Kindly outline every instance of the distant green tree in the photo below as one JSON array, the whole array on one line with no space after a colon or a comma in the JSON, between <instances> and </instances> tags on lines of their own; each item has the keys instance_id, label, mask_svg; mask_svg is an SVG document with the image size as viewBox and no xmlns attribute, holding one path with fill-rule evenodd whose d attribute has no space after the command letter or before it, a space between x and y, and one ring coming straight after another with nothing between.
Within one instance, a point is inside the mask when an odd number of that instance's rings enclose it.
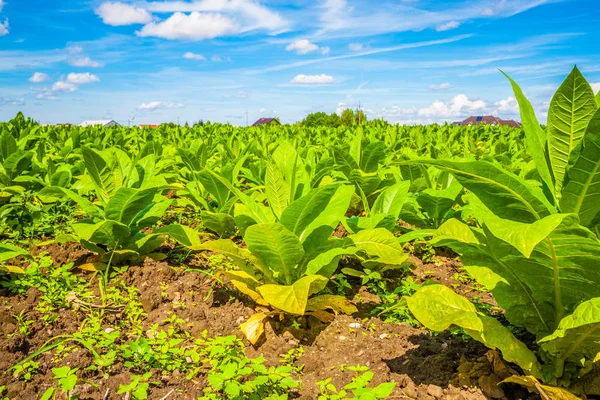
<instances>
[{"instance_id":1,"label":"distant green tree","mask_svg":"<svg viewBox=\"0 0 600 400\"><path fill-rule=\"evenodd\" d=\"M310 127L325 126L328 115L324 112L314 112L316 113L311 113L307 115L303 122L303 125L306 126Z\"/></svg>"},{"instance_id":2,"label":"distant green tree","mask_svg":"<svg viewBox=\"0 0 600 400\"><path fill-rule=\"evenodd\" d=\"M340 116L338 116L335 112L327 116L327 121L326 125L329 127L336 127L340 126L341 123Z\"/></svg>"},{"instance_id":3,"label":"distant green tree","mask_svg":"<svg viewBox=\"0 0 600 400\"><path fill-rule=\"evenodd\" d=\"M355 112L355 121L358 126L367 122L367 117L365 113L361 110L359 110Z\"/></svg>"},{"instance_id":4,"label":"distant green tree","mask_svg":"<svg viewBox=\"0 0 600 400\"><path fill-rule=\"evenodd\" d=\"M341 124L347 126L351 126L353 125L355 120L354 117L354 111L350 109L345 109L342 113L340 119Z\"/></svg>"},{"instance_id":5,"label":"distant green tree","mask_svg":"<svg viewBox=\"0 0 600 400\"><path fill-rule=\"evenodd\" d=\"M336 127L340 125L340 118L337 114L333 113L329 115L324 112L316 112L308 114L302 122L302 126L313 127Z\"/></svg>"}]
</instances>

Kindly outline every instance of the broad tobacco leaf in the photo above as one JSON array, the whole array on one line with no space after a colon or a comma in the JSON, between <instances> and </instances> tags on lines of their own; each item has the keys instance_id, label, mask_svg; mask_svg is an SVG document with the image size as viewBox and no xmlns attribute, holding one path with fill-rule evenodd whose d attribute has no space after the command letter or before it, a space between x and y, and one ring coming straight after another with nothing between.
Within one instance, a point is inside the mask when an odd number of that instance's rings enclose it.
<instances>
[{"instance_id":1,"label":"broad tobacco leaf","mask_svg":"<svg viewBox=\"0 0 600 400\"><path fill-rule=\"evenodd\" d=\"M523 222L533 222L551 214L556 211L544 196L542 191L519 177L502 169L494 164L484 161L456 161L429 160L411 162L431 165L453 174L462 186L476 196L495 214L500 218Z\"/></svg>"},{"instance_id":2,"label":"broad tobacco leaf","mask_svg":"<svg viewBox=\"0 0 600 400\"><path fill-rule=\"evenodd\" d=\"M262 297L257 291L257 287L262 284L256 279L254 277L243 271L225 271L225 275L229 278L234 286L243 293L250 297L254 301L258 304L266 306L270 305Z\"/></svg>"},{"instance_id":3,"label":"broad tobacco leaf","mask_svg":"<svg viewBox=\"0 0 600 400\"><path fill-rule=\"evenodd\" d=\"M596 105L593 90L576 66L556 92L551 101L548 112L548 153L551 167L555 180L555 197L559 200L562 194L563 183L570 155L582 138L589 122L596 110Z\"/></svg>"},{"instance_id":4,"label":"broad tobacco leaf","mask_svg":"<svg viewBox=\"0 0 600 400\"><path fill-rule=\"evenodd\" d=\"M526 388L533 393L537 393L549 400L580 400L582 399L565 389L542 384L533 376L513 376L502 381L504 382L517 384Z\"/></svg>"},{"instance_id":5,"label":"broad tobacco leaf","mask_svg":"<svg viewBox=\"0 0 600 400\"><path fill-rule=\"evenodd\" d=\"M582 225L589 226L593 220L600 211L600 202L598 197L600 192L600 109L598 109L591 120L582 141L579 153L575 158L572 155L569 161L573 161L573 165L567 169L567 175L564 182L564 186L560 203L561 211L566 213L571 212L578 214Z\"/></svg>"},{"instance_id":6,"label":"broad tobacco leaf","mask_svg":"<svg viewBox=\"0 0 600 400\"><path fill-rule=\"evenodd\" d=\"M386 265L400 265L407 260L408 255L404 253L402 247L395 236L389 230L382 228L376 228L378 229L364 230L345 238L345 247L355 247L359 250L364 252L369 256L371 261Z\"/></svg>"},{"instance_id":7,"label":"broad tobacco leaf","mask_svg":"<svg viewBox=\"0 0 600 400\"><path fill-rule=\"evenodd\" d=\"M596 267L600 261L600 242L590 231L578 225L576 217L568 217L563 219L562 223L543 240L537 244L528 258L519 250L505 241L498 238L485 226L483 231L472 229L457 221L453 221L451 227L445 224L439 229L444 232L433 242L437 245L446 245L458 252L467 271L475 280L491 291L499 305L505 310L505 316L512 324L522 327L539 336L547 336L553 332L563 317L570 314L580 303L600 296L600 286L596 284L600 279L600 270Z\"/></svg>"},{"instance_id":8,"label":"broad tobacco leaf","mask_svg":"<svg viewBox=\"0 0 600 400\"><path fill-rule=\"evenodd\" d=\"M260 286L256 289L262 297L273 307L292 314L301 315L305 313L308 300L310 296L319 292L324 289L329 280L319 275L310 275L299 279L291 285L279 285L269 284Z\"/></svg>"},{"instance_id":9,"label":"broad tobacco leaf","mask_svg":"<svg viewBox=\"0 0 600 400\"><path fill-rule=\"evenodd\" d=\"M461 327L470 336L492 349L497 349L501 351L504 359L509 362L513 362L520 366L523 370L537 377L541 377L541 367L534 353L523 343L516 338L510 331L494 318L485 316L478 313L474 305L467 299L458 295L446 286L436 284L422 287L412 296L407 298L408 307L413 314L424 326L435 331L443 331L454 325Z\"/></svg>"},{"instance_id":10,"label":"broad tobacco leaf","mask_svg":"<svg viewBox=\"0 0 600 400\"><path fill-rule=\"evenodd\" d=\"M246 231L244 238L249 250L258 260L265 270L269 270L271 275L276 281L289 285L296 281L299 276L297 267L304 255L304 250L296 235L287 229L282 224L276 223L269 223L267 224L258 224L250 226Z\"/></svg>"},{"instance_id":11,"label":"broad tobacco leaf","mask_svg":"<svg viewBox=\"0 0 600 400\"><path fill-rule=\"evenodd\" d=\"M358 312L358 310L355 305L350 302L346 297L342 296L332 295L326 294L313 297L308 300L306 308L307 311L318 311L331 310L336 313L343 313L349 315Z\"/></svg>"},{"instance_id":12,"label":"broad tobacco leaf","mask_svg":"<svg viewBox=\"0 0 600 400\"><path fill-rule=\"evenodd\" d=\"M600 296L579 304L571 314L563 318L560 322L557 329L551 334L539 340L542 349L558 359L577 362L583 358L592 359L600 352Z\"/></svg>"}]
</instances>

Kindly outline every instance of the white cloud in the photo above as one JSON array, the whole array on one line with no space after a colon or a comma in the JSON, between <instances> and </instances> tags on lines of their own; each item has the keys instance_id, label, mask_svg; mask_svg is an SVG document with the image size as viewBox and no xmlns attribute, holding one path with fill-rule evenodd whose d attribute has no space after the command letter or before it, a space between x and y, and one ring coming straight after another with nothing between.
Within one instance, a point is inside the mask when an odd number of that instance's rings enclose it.
<instances>
[{"instance_id":1,"label":"white cloud","mask_svg":"<svg viewBox=\"0 0 600 400\"><path fill-rule=\"evenodd\" d=\"M460 26L460 22L456 21L451 21L444 24L438 25L435 30L439 32L446 31L458 28Z\"/></svg>"},{"instance_id":2,"label":"white cloud","mask_svg":"<svg viewBox=\"0 0 600 400\"><path fill-rule=\"evenodd\" d=\"M306 85L316 85L329 84L334 83L334 77L325 74L317 75L309 75L299 74L293 78L290 82L291 84Z\"/></svg>"},{"instance_id":3,"label":"white cloud","mask_svg":"<svg viewBox=\"0 0 600 400\"><path fill-rule=\"evenodd\" d=\"M0 13L2 10L4 5L3 0L0 0Z\"/></svg>"},{"instance_id":4,"label":"white cloud","mask_svg":"<svg viewBox=\"0 0 600 400\"><path fill-rule=\"evenodd\" d=\"M88 72L84 73L72 73L68 74L67 79L67 83L76 84L87 84L97 82L101 81L100 80L97 76Z\"/></svg>"},{"instance_id":5,"label":"white cloud","mask_svg":"<svg viewBox=\"0 0 600 400\"><path fill-rule=\"evenodd\" d=\"M296 51L296 54L302 55L310 53L315 51L319 49L319 46L310 42L309 40L305 39L299 39L301 40L296 40L291 43L284 48L288 51Z\"/></svg>"},{"instance_id":6,"label":"white cloud","mask_svg":"<svg viewBox=\"0 0 600 400\"><path fill-rule=\"evenodd\" d=\"M84 49L80 46L78 45L69 45L67 48L67 52L70 54L78 54L82 52L83 50Z\"/></svg>"},{"instance_id":7,"label":"white cloud","mask_svg":"<svg viewBox=\"0 0 600 400\"><path fill-rule=\"evenodd\" d=\"M460 94L456 96L448 103L438 100L434 101L429 107L420 109L417 114L421 117L437 120L467 116L476 113L480 113L488 107L484 100L470 100L465 94Z\"/></svg>"},{"instance_id":8,"label":"white cloud","mask_svg":"<svg viewBox=\"0 0 600 400\"><path fill-rule=\"evenodd\" d=\"M8 20L7 18L4 23L1 23L0 21L0 36L3 36L8 34L9 32L8 27L9 29L9 25Z\"/></svg>"},{"instance_id":9,"label":"white cloud","mask_svg":"<svg viewBox=\"0 0 600 400\"><path fill-rule=\"evenodd\" d=\"M55 92L73 92L77 91L78 87L74 84L62 81L56 81L52 87L52 91Z\"/></svg>"},{"instance_id":10,"label":"white cloud","mask_svg":"<svg viewBox=\"0 0 600 400\"><path fill-rule=\"evenodd\" d=\"M198 54L190 52L186 52L183 57L186 59L192 60L205 61L206 59L206 57L200 54Z\"/></svg>"},{"instance_id":11,"label":"white cloud","mask_svg":"<svg viewBox=\"0 0 600 400\"><path fill-rule=\"evenodd\" d=\"M509 114L513 115L515 114L519 114L519 106L517 101L514 97L510 96L507 98L499 101L494 104L498 107L498 112L505 114Z\"/></svg>"},{"instance_id":12,"label":"white cloud","mask_svg":"<svg viewBox=\"0 0 600 400\"><path fill-rule=\"evenodd\" d=\"M364 50L364 46L360 43L350 43L348 46L349 50L352 51L357 52L362 51Z\"/></svg>"},{"instance_id":13,"label":"white cloud","mask_svg":"<svg viewBox=\"0 0 600 400\"><path fill-rule=\"evenodd\" d=\"M84 58L73 59L69 61L70 66L81 67L100 68L105 64L93 60L89 57L82 57Z\"/></svg>"},{"instance_id":14,"label":"white cloud","mask_svg":"<svg viewBox=\"0 0 600 400\"><path fill-rule=\"evenodd\" d=\"M238 91L237 93L233 94L226 94L222 96L225 98L234 98L245 99L249 97L249 93L245 91Z\"/></svg>"},{"instance_id":15,"label":"white cloud","mask_svg":"<svg viewBox=\"0 0 600 400\"><path fill-rule=\"evenodd\" d=\"M324 46L320 48L320 53L323 55L329 55L331 50L329 47L325 46Z\"/></svg>"},{"instance_id":16,"label":"white cloud","mask_svg":"<svg viewBox=\"0 0 600 400\"><path fill-rule=\"evenodd\" d=\"M320 2L318 24L320 28L317 33L320 40L327 39L356 38L396 32L419 31L428 28L443 27L448 24L451 29L456 27L451 21L458 23L484 18L506 18L558 0L477 0L442 2L420 1L410 2L404 2L389 0L377 3L375 8L372 1L324 0ZM435 9L430 8L429 3L436 3Z\"/></svg>"},{"instance_id":17,"label":"white cloud","mask_svg":"<svg viewBox=\"0 0 600 400\"><path fill-rule=\"evenodd\" d=\"M435 85L430 85L429 88L431 90L439 91L443 90L447 90L452 88L452 85L449 83L441 83L443 84Z\"/></svg>"},{"instance_id":18,"label":"white cloud","mask_svg":"<svg viewBox=\"0 0 600 400\"><path fill-rule=\"evenodd\" d=\"M260 108L259 111L259 113L263 114L264 113L268 110L265 108Z\"/></svg>"},{"instance_id":19,"label":"white cloud","mask_svg":"<svg viewBox=\"0 0 600 400\"><path fill-rule=\"evenodd\" d=\"M242 25L241 31L246 32L258 29L266 29L274 33L280 33L287 29L289 22L278 14L261 4L261 2L253 0L196 0L191 2L183 1L167 1L146 3L146 7L150 12L159 13L190 12L217 13L228 14Z\"/></svg>"},{"instance_id":20,"label":"white cloud","mask_svg":"<svg viewBox=\"0 0 600 400\"><path fill-rule=\"evenodd\" d=\"M146 9L129 5L119 2L105 2L95 9L95 13L100 17L101 17L104 23L113 26L118 26L136 24L145 24L152 21L152 16Z\"/></svg>"},{"instance_id":21,"label":"white cloud","mask_svg":"<svg viewBox=\"0 0 600 400\"><path fill-rule=\"evenodd\" d=\"M596 83L591 83L591 86L594 92L595 93L596 93L600 92L600 82Z\"/></svg>"},{"instance_id":22,"label":"white cloud","mask_svg":"<svg viewBox=\"0 0 600 400\"><path fill-rule=\"evenodd\" d=\"M168 102L152 101L154 102L145 103L141 104L138 108L138 110L148 112L163 109L183 108L185 105L181 103L172 103Z\"/></svg>"},{"instance_id":23,"label":"white cloud","mask_svg":"<svg viewBox=\"0 0 600 400\"><path fill-rule=\"evenodd\" d=\"M193 12L189 15L179 12L175 12L172 16L165 20L160 22L153 22L146 25L139 31L135 33L142 37L158 37L173 40L204 40L234 34L240 32L240 28L236 21L222 14L210 14L197 12Z\"/></svg>"},{"instance_id":24,"label":"white cloud","mask_svg":"<svg viewBox=\"0 0 600 400\"><path fill-rule=\"evenodd\" d=\"M41 100L54 101L59 100L59 97L52 94L52 92L46 92L42 93L38 93L35 97L36 99Z\"/></svg>"},{"instance_id":25,"label":"white cloud","mask_svg":"<svg viewBox=\"0 0 600 400\"><path fill-rule=\"evenodd\" d=\"M227 56L214 55L211 57L211 61L214 62L231 62L231 58Z\"/></svg>"},{"instance_id":26,"label":"white cloud","mask_svg":"<svg viewBox=\"0 0 600 400\"><path fill-rule=\"evenodd\" d=\"M49 79L49 77L47 74L38 72L35 72L29 79L30 82L35 83L41 83Z\"/></svg>"}]
</instances>

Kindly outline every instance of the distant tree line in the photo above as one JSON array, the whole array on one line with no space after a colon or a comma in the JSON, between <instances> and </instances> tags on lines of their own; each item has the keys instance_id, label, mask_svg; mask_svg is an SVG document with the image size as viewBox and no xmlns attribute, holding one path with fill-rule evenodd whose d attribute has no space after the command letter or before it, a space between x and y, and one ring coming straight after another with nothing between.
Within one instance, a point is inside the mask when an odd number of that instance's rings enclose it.
<instances>
[{"instance_id":1,"label":"distant tree line","mask_svg":"<svg viewBox=\"0 0 600 400\"><path fill-rule=\"evenodd\" d=\"M301 123L303 126L312 127L330 127L349 126L365 124L368 120L366 114L361 110L346 109L339 115L336 113L328 114L324 112L317 112L309 114L306 117Z\"/></svg>"}]
</instances>

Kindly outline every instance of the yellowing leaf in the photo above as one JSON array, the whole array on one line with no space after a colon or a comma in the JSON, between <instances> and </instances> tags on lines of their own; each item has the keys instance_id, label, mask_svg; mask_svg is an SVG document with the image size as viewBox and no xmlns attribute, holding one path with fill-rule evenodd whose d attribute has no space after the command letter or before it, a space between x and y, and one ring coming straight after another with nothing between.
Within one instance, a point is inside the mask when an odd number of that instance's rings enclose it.
<instances>
[{"instance_id":1,"label":"yellowing leaf","mask_svg":"<svg viewBox=\"0 0 600 400\"><path fill-rule=\"evenodd\" d=\"M78 268L87 271L94 272L98 271L102 271L106 269L107 264L103 263L95 262L97 263L88 263L78 266Z\"/></svg>"},{"instance_id":2,"label":"yellowing leaf","mask_svg":"<svg viewBox=\"0 0 600 400\"><path fill-rule=\"evenodd\" d=\"M305 315L313 316L319 320L324 323L329 323L333 321L335 317L331 314L325 311L314 311L312 312L306 312Z\"/></svg>"},{"instance_id":3,"label":"yellowing leaf","mask_svg":"<svg viewBox=\"0 0 600 400\"><path fill-rule=\"evenodd\" d=\"M531 392L540 394L543 399L554 400L581 400L581 398L566 390L561 388L544 385L539 382L534 376L513 376L503 381L503 382L514 383L522 386L526 388Z\"/></svg>"},{"instance_id":4,"label":"yellowing leaf","mask_svg":"<svg viewBox=\"0 0 600 400\"><path fill-rule=\"evenodd\" d=\"M305 314L308 297L320 291L326 286L328 279L318 275L312 275L301 278L292 285L279 285L269 284L258 287L257 290L268 303L274 307L281 310L292 314L301 315Z\"/></svg>"},{"instance_id":5,"label":"yellowing leaf","mask_svg":"<svg viewBox=\"0 0 600 400\"><path fill-rule=\"evenodd\" d=\"M25 272L24 271L22 268L15 266L0 266L0 271L4 271L4 272L21 274Z\"/></svg>"},{"instance_id":6,"label":"yellowing leaf","mask_svg":"<svg viewBox=\"0 0 600 400\"><path fill-rule=\"evenodd\" d=\"M152 253L147 255L147 257L148 257L155 261L160 261L164 260L168 257L167 254L161 253Z\"/></svg>"},{"instance_id":7,"label":"yellowing leaf","mask_svg":"<svg viewBox=\"0 0 600 400\"><path fill-rule=\"evenodd\" d=\"M260 283L255 279L251 276L245 272L241 271L226 271L225 273L229 278L234 286L240 291L248 296L255 302L260 305L266 306L270 305L262 297L259 293L256 292L256 288Z\"/></svg>"},{"instance_id":8,"label":"yellowing leaf","mask_svg":"<svg viewBox=\"0 0 600 400\"><path fill-rule=\"evenodd\" d=\"M264 332L264 320L271 315L267 313L256 313L250 317L247 321L239 325L241 331L252 344L256 344Z\"/></svg>"},{"instance_id":9,"label":"yellowing leaf","mask_svg":"<svg viewBox=\"0 0 600 400\"><path fill-rule=\"evenodd\" d=\"M336 313L342 313L350 315L354 313L358 312L357 308L346 298L342 296L332 295L321 295L309 299L307 304L306 311L322 311L328 309L332 310Z\"/></svg>"}]
</instances>

